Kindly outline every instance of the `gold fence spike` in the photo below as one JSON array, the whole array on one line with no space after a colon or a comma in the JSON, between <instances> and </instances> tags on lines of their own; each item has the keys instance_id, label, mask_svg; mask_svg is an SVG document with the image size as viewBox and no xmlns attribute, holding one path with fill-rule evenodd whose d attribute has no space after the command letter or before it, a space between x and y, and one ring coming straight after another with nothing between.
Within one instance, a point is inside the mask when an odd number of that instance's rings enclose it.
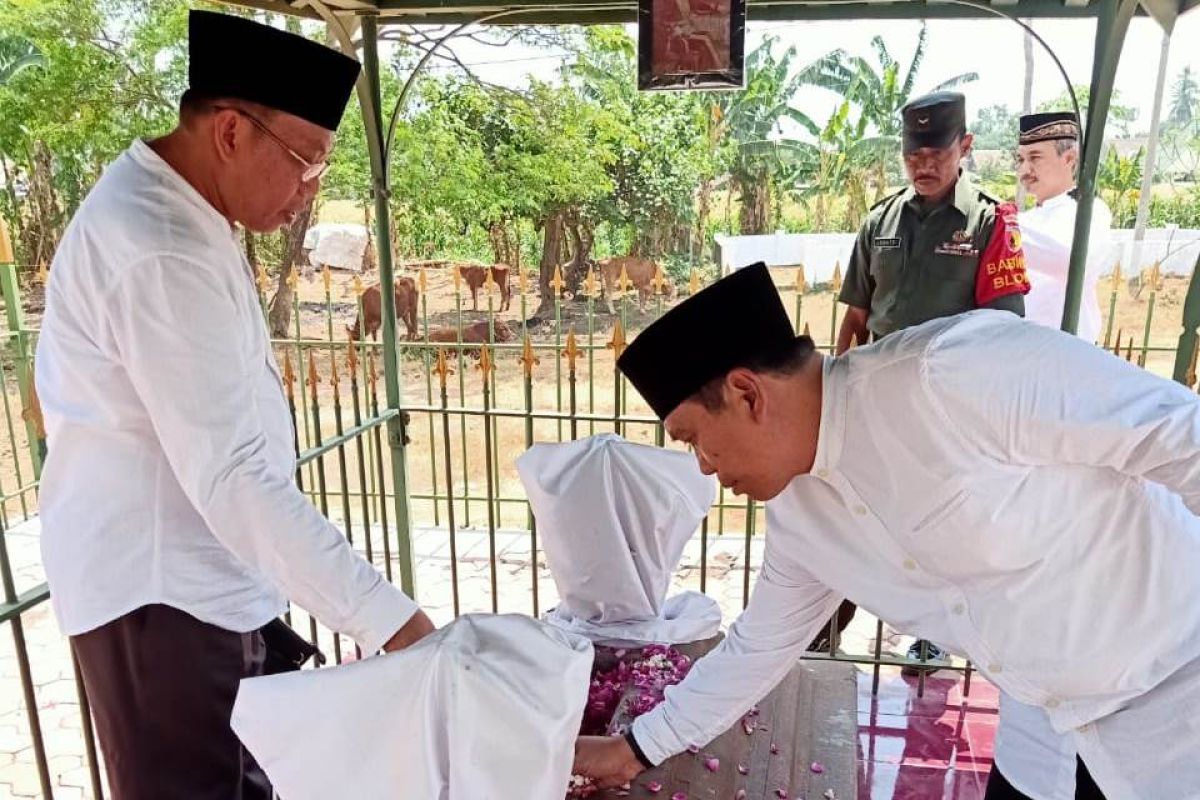
<instances>
[{"instance_id":1,"label":"gold fence spike","mask_svg":"<svg viewBox=\"0 0 1200 800\"><path fill-rule=\"evenodd\" d=\"M632 287L632 282L629 278L626 265L623 264L618 280L618 292L621 294L627 293Z\"/></svg>"},{"instance_id":2,"label":"gold fence spike","mask_svg":"<svg viewBox=\"0 0 1200 800\"><path fill-rule=\"evenodd\" d=\"M310 388L310 393L315 403L317 396L317 388L320 382L319 374L316 368L314 352L310 350L309 354L308 377L306 383Z\"/></svg>"},{"instance_id":3,"label":"gold fence spike","mask_svg":"<svg viewBox=\"0 0 1200 800\"><path fill-rule=\"evenodd\" d=\"M375 361L374 350L367 350L367 377L372 394L375 392L378 375L375 366Z\"/></svg>"},{"instance_id":4,"label":"gold fence spike","mask_svg":"<svg viewBox=\"0 0 1200 800\"><path fill-rule=\"evenodd\" d=\"M1113 351L1115 355L1120 356L1121 348L1121 341L1123 333L1123 329L1118 329Z\"/></svg>"},{"instance_id":5,"label":"gold fence spike","mask_svg":"<svg viewBox=\"0 0 1200 800\"><path fill-rule=\"evenodd\" d=\"M270 284L270 279L265 269L259 264L257 281L261 292L265 294L269 290Z\"/></svg>"},{"instance_id":6,"label":"gold fence spike","mask_svg":"<svg viewBox=\"0 0 1200 800\"><path fill-rule=\"evenodd\" d=\"M1150 287L1152 291L1159 291L1162 287L1162 278L1160 262L1156 260L1151 269L1150 276Z\"/></svg>"},{"instance_id":7,"label":"gold fence spike","mask_svg":"<svg viewBox=\"0 0 1200 800\"><path fill-rule=\"evenodd\" d=\"M842 286L842 274L840 265L840 261L835 262L835 267L832 279L833 290L835 294L839 293Z\"/></svg>"},{"instance_id":8,"label":"gold fence spike","mask_svg":"<svg viewBox=\"0 0 1200 800\"><path fill-rule=\"evenodd\" d=\"M695 295L700 291L701 283L699 273L694 266L691 271L689 282L689 295Z\"/></svg>"},{"instance_id":9,"label":"gold fence spike","mask_svg":"<svg viewBox=\"0 0 1200 800\"><path fill-rule=\"evenodd\" d=\"M296 375L290 357L289 351L285 350L285 358L282 378L288 399L294 401L294 386Z\"/></svg>"},{"instance_id":10,"label":"gold fence spike","mask_svg":"<svg viewBox=\"0 0 1200 800\"><path fill-rule=\"evenodd\" d=\"M455 293L461 293L462 276L460 266L456 264L452 266L452 277Z\"/></svg>"},{"instance_id":11,"label":"gold fence spike","mask_svg":"<svg viewBox=\"0 0 1200 800\"><path fill-rule=\"evenodd\" d=\"M330 379L335 401L340 400L339 389L339 378L336 365L337 358L331 358L331 374Z\"/></svg>"},{"instance_id":12,"label":"gold fence spike","mask_svg":"<svg viewBox=\"0 0 1200 800\"><path fill-rule=\"evenodd\" d=\"M1123 280L1120 261L1118 261L1115 265L1111 278L1113 286L1113 291L1116 291L1120 286Z\"/></svg>"},{"instance_id":13,"label":"gold fence spike","mask_svg":"<svg viewBox=\"0 0 1200 800\"><path fill-rule=\"evenodd\" d=\"M38 280L44 287L48 282L49 276L46 262L43 259L38 266Z\"/></svg>"},{"instance_id":14,"label":"gold fence spike","mask_svg":"<svg viewBox=\"0 0 1200 800\"><path fill-rule=\"evenodd\" d=\"M1197 337L1193 347L1188 370L1185 378L1186 384L1189 388L1195 386L1197 379L1197 375L1196 371L1198 362L1198 357L1200 357L1200 337Z\"/></svg>"},{"instance_id":15,"label":"gold fence spike","mask_svg":"<svg viewBox=\"0 0 1200 800\"><path fill-rule=\"evenodd\" d=\"M562 274L561 265L556 264L552 278L549 285L553 288L555 297L560 297L565 283Z\"/></svg>"},{"instance_id":16,"label":"gold fence spike","mask_svg":"<svg viewBox=\"0 0 1200 800\"><path fill-rule=\"evenodd\" d=\"M432 372L438 375L441 389L445 390L447 385L447 377L453 373L447 358L445 348L439 348L437 352L437 360Z\"/></svg>"},{"instance_id":17,"label":"gold fence spike","mask_svg":"<svg viewBox=\"0 0 1200 800\"><path fill-rule=\"evenodd\" d=\"M288 287L295 293L298 283L298 270L294 264L290 267L286 281Z\"/></svg>"},{"instance_id":18,"label":"gold fence spike","mask_svg":"<svg viewBox=\"0 0 1200 800\"><path fill-rule=\"evenodd\" d=\"M795 291L799 294L804 294L807 289L807 285L804 267L803 264L798 265L795 282Z\"/></svg>"},{"instance_id":19,"label":"gold fence spike","mask_svg":"<svg viewBox=\"0 0 1200 800\"><path fill-rule=\"evenodd\" d=\"M811 333L809 323L805 322L803 330L803 335L811 338Z\"/></svg>"},{"instance_id":20,"label":"gold fence spike","mask_svg":"<svg viewBox=\"0 0 1200 800\"><path fill-rule=\"evenodd\" d=\"M22 408L21 418L32 425L38 438L46 439L46 432L43 413L33 377L35 373L34 362L31 358L29 366L28 391L28 407Z\"/></svg>"},{"instance_id":21,"label":"gold fence spike","mask_svg":"<svg viewBox=\"0 0 1200 800\"><path fill-rule=\"evenodd\" d=\"M569 329L563 354L567 357L568 361L569 371L574 372L576 368L576 359L582 354L582 350L578 346L576 337L573 325Z\"/></svg>"},{"instance_id":22,"label":"gold fence spike","mask_svg":"<svg viewBox=\"0 0 1200 800\"><path fill-rule=\"evenodd\" d=\"M655 273L652 282L656 294L660 295L664 294L668 283L665 274L660 265L655 264Z\"/></svg>"},{"instance_id":23,"label":"gold fence spike","mask_svg":"<svg viewBox=\"0 0 1200 800\"><path fill-rule=\"evenodd\" d=\"M528 278L526 270L522 269L518 269L517 272L519 293L522 295L526 294L528 287Z\"/></svg>"},{"instance_id":24,"label":"gold fence spike","mask_svg":"<svg viewBox=\"0 0 1200 800\"><path fill-rule=\"evenodd\" d=\"M365 287L359 275L355 274L353 278L352 287L356 297L361 297L365 291Z\"/></svg>"},{"instance_id":25,"label":"gold fence spike","mask_svg":"<svg viewBox=\"0 0 1200 800\"><path fill-rule=\"evenodd\" d=\"M421 267L418 272L418 283L419 289L422 294L425 294L427 289L427 273L425 267Z\"/></svg>"},{"instance_id":26,"label":"gold fence spike","mask_svg":"<svg viewBox=\"0 0 1200 800\"><path fill-rule=\"evenodd\" d=\"M482 374L485 385L487 384L489 376L494 367L494 363L490 354L491 349L487 344L481 345L479 361L477 368Z\"/></svg>"},{"instance_id":27,"label":"gold fence spike","mask_svg":"<svg viewBox=\"0 0 1200 800\"><path fill-rule=\"evenodd\" d=\"M331 287L331 271L328 265L323 265L322 274L322 279L325 292L329 294Z\"/></svg>"},{"instance_id":28,"label":"gold fence spike","mask_svg":"<svg viewBox=\"0 0 1200 800\"><path fill-rule=\"evenodd\" d=\"M524 366L524 374L527 379L531 379L534 366L540 363L535 354L529 334L525 333L522 354L520 360Z\"/></svg>"},{"instance_id":29,"label":"gold fence spike","mask_svg":"<svg viewBox=\"0 0 1200 800\"><path fill-rule=\"evenodd\" d=\"M614 323L612 338L605 348L613 350L615 358L619 359L627 345L627 341L619 318Z\"/></svg>"},{"instance_id":30,"label":"gold fence spike","mask_svg":"<svg viewBox=\"0 0 1200 800\"><path fill-rule=\"evenodd\" d=\"M1126 356L1125 356L1127 361L1132 362L1133 354L1133 350L1134 338L1132 333L1127 345Z\"/></svg>"},{"instance_id":31,"label":"gold fence spike","mask_svg":"<svg viewBox=\"0 0 1200 800\"><path fill-rule=\"evenodd\" d=\"M0 263L11 263L15 261L10 237L7 225L1 217L0 219Z\"/></svg>"},{"instance_id":32,"label":"gold fence spike","mask_svg":"<svg viewBox=\"0 0 1200 800\"><path fill-rule=\"evenodd\" d=\"M487 295L492 295L498 286L493 277L491 268L485 268L484 288Z\"/></svg>"},{"instance_id":33,"label":"gold fence spike","mask_svg":"<svg viewBox=\"0 0 1200 800\"><path fill-rule=\"evenodd\" d=\"M584 281L584 289L587 296L594 298L598 296L599 292L599 284L594 270L590 268Z\"/></svg>"},{"instance_id":34,"label":"gold fence spike","mask_svg":"<svg viewBox=\"0 0 1200 800\"><path fill-rule=\"evenodd\" d=\"M351 342L347 348L347 368L352 384L357 383L357 371L358 363L357 348L353 342L353 338L349 340Z\"/></svg>"}]
</instances>

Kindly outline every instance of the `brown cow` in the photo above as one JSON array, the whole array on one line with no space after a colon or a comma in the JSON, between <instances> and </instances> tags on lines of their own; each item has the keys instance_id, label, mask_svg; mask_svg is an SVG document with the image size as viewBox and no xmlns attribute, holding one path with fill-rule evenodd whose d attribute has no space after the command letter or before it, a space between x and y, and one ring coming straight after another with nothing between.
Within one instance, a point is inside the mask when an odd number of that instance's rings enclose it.
<instances>
[{"instance_id":1,"label":"brown cow","mask_svg":"<svg viewBox=\"0 0 1200 800\"><path fill-rule=\"evenodd\" d=\"M347 326L347 330L352 341L358 340L363 331L375 341L382 322L382 302L380 284L375 284L365 290L361 299L362 313L352 326ZM419 293L415 281L408 277L395 278L394 290L397 319L403 320L410 340L418 338L417 321L417 312L419 301Z\"/></svg>"},{"instance_id":2,"label":"brown cow","mask_svg":"<svg viewBox=\"0 0 1200 800\"><path fill-rule=\"evenodd\" d=\"M462 343L481 344L489 342L489 324L486 320L465 325L461 330ZM459 330L454 327L441 327L428 332L428 338L429 342L452 343L458 342ZM504 322L497 319L494 323L495 342L509 342L516 338L511 328ZM479 357L479 349L471 348L463 351L466 356Z\"/></svg>"},{"instance_id":3,"label":"brown cow","mask_svg":"<svg viewBox=\"0 0 1200 800\"><path fill-rule=\"evenodd\" d=\"M478 265L462 265L458 267L471 292L473 310L478 310L478 291L485 283L489 268L493 280L499 288L501 297L501 304L498 310L502 312L509 309L511 302L511 289L509 283L510 267L501 263L489 267Z\"/></svg>"},{"instance_id":4,"label":"brown cow","mask_svg":"<svg viewBox=\"0 0 1200 800\"><path fill-rule=\"evenodd\" d=\"M645 303L656 291L653 280L659 266L652 260L636 256L624 256L600 260L599 267L603 292L606 300L609 313L615 314L613 299L623 267L626 272L632 289L636 289L638 294L639 309L644 310ZM666 282L665 289L667 297L674 297L676 289L672 281L664 276Z\"/></svg>"}]
</instances>

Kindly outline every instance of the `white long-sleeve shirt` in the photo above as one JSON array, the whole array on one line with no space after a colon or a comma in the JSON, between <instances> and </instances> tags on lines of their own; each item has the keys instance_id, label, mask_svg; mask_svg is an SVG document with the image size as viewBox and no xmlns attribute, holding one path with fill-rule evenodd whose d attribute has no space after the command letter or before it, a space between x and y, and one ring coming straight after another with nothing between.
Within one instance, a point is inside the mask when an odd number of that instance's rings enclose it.
<instances>
[{"instance_id":1,"label":"white long-sleeve shirt","mask_svg":"<svg viewBox=\"0 0 1200 800\"><path fill-rule=\"evenodd\" d=\"M1077 208L1077 201L1068 193L1064 193L1018 215L1022 244L1031 289L1025 298L1025 318L1056 329L1061 326ZM1097 287L1111 244L1111 213L1102 199L1097 196L1094 201L1077 331L1080 337L1091 343L1097 342L1101 331L1101 311L1097 295Z\"/></svg>"},{"instance_id":2,"label":"white long-sleeve shirt","mask_svg":"<svg viewBox=\"0 0 1200 800\"><path fill-rule=\"evenodd\" d=\"M826 362L817 453L811 473L796 478L767 507L768 527L764 563L749 604L720 646L700 661L657 709L634 722L634 733L649 758L657 763L691 744L703 745L734 723L784 675L844 597L902 629L969 657L985 676L1020 702L1045 709L1056 731L1066 731L1109 715L1200 655L1200 399L1178 384L1155 377L1072 336L986 309L926 323Z\"/></svg>"},{"instance_id":3,"label":"white long-sleeve shirt","mask_svg":"<svg viewBox=\"0 0 1200 800\"><path fill-rule=\"evenodd\" d=\"M292 423L250 270L228 222L146 144L137 142L106 170L71 222L53 261L36 364L36 381L47 424L48 448L40 498L43 558L60 627L69 635L85 633L145 604L168 604L209 623L240 633L258 628L285 610L285 596L373 653L412 616L417 606L350 548L342 534L296 489Z\"/></svg>"}]
</instances>

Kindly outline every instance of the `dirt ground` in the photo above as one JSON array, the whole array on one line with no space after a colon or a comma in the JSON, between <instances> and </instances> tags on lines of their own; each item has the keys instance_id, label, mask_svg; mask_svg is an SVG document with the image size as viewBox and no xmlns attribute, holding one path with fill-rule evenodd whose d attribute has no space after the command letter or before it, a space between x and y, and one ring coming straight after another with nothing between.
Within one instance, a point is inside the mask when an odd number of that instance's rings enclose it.
<instances>
[{"instance_id":1,"label":"dirt ground","mask_svg":"<svg viewBox=\"0 0 1200 800\"><path fill-rule=\"evenodd\" d=\"M625 437L649 443L657 441L660 431L637 394L615 379L614 354L609 346L618 317L627 340L669 304L655 299L641 312L633 298L617 302L617 317L609 315L603 301L571 301L560 304L561 328L552 319L526 324L538 303L532 279L523 304L515 278L511 310L490 314L516 331L519 338L496 348L488 408L500 410L487 434L480 413L457 414L454 409L483 410L483 376L477 360L448 347L447 405L452 411L443 419L435 349L405 343L401 386L403 406L412 409L405 452L414 525L446 524L446 502L419 498L423 495L445 494L448 459L457 526L480 526L491 525L521 527L528 521L514 462L530 441L552 441L619 429L613 420L615 392L621 391L624 412L649 420L620 426ZM355 423L346 358L346 326L354 321L358 308L351 274L334 270L328 297L320 273L298 283L301 341L328 342L331 334L338 346L279 344L276 355L306 373L311 352L319 377L315 416L309 388L297 384L297 424L302 451L337 434L339 428L334 409L331 354L336 354L343 431ZM350 517L379 517L379 486L394 490L389 458L380 459L374 439L369 436L358 442L322 458L323 477L314 463L301 473L309 489L316 489L323 478L332 503L341 503L340 488L350 488ZM33 470L25 440L16 375L15 345L10 343L3 367L12 437L0 427L0 494L8 494L31 481ZM458 298L449 269L425 269L427 288L419 320L421 330L485 320L489 317L485 292L480 294L481 311L473 311L465 283ZM1188 280L1168 275L1155 297L1149 347L1174 349ZM1132 357L1139 360L1150 306L1149 292L1135 298L1125 285L1119 288L1110 345L1120 336L1123 358L1130 340L1136 342ZM819 287L800 298L798 328L807 326L819 345L828 346L835 324L830 287ZM583 420L528 419L521 339L527 331L537 359L529 388L534 414L595 416ZM729 499L732 507L713 510L711 530L744 530L744 506ZM42 287L35 281L24 290L26 327L36 330L42 311ZM774 270L786 306L795 321L797 309L794 269ZM1174 357L1172 352L1149 352L1146 367L1169 377ZM369 416L369 385L360 362L357 390L361 417ZM572 398L570 359L563 354L568 331L574 331L581 353L576 357ZM34 497L8 499L3 510L18 519L31 509ZM1104 279L1098 293L1106 329L1113 284ZM378 405L386 405L382 378L375 387ZM490 459L485 445L486 434L492 437ZM372 503L359 509L363 493ZM499 294L492 296L493 309L499 307ZM464 493L476 499L463 505ZM321 418L319 435L313 416Z\"/></svg>"}]
</instances>

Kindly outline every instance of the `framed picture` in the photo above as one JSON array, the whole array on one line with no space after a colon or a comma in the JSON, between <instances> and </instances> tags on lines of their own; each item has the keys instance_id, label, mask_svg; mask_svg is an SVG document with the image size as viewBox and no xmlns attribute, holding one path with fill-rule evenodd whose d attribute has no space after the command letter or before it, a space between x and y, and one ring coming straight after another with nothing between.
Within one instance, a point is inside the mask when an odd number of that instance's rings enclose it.
<instances>
[{"instance_id":1,"label":"framed picture","mask_svg":"<svg viewBox=\"0 0 1200 800\"><path fill-rule=\"evenodd\" d=\"M745 0L639 0L639 51L638 88L642 90L742 88L744 75Z\"/></svg>"}]
</instances>

